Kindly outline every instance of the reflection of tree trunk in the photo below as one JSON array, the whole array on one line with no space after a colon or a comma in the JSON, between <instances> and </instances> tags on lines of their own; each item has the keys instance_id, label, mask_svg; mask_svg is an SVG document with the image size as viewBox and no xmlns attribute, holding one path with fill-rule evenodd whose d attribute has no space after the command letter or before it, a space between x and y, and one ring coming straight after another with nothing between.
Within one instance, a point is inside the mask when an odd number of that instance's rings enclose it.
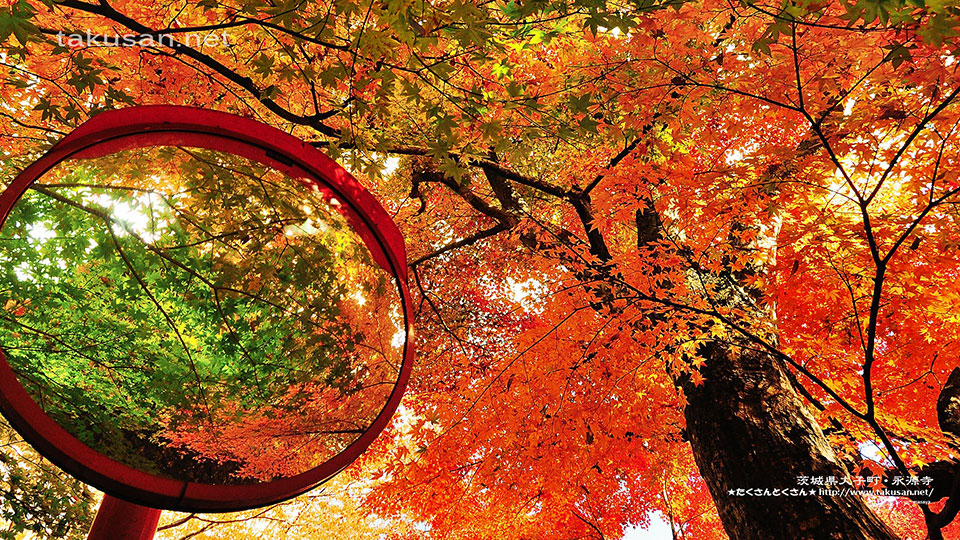
<instances>
[{"instance_id":1,"label":"reflection of tree trunk","mask_svg":"<svg viewBox=\"0 0 960 540\"><path fill-rule=\"evenodd\" d=\"M130 464L130 459L135 459L144 465L135 468L177 480L222 485L232 485L254 483L259 479L238 477L236 473L242 467L242 463L228 460L220 461L206 457L188 448L175 447L155 440L155 436L143 431L121 430L124 439L129 446L130 457L118 460Z\"/></svg>"},{"instance_id":2,"label":"reflection of tree trunk","mask_svg":"<svg viewBox=\"0 0 960 540\"><path fill-rule=\"evenodd\" d=\"M726 347L717 343L708 343L699 351L707 361L700 370L706 379L700 387L684 384L689 403L685 411L687 430L699 470L709 488L727 534L734 539L809 538L838 539L893 539L897 536L857 496L829 496L818 492L823 486L799 486L797 476L844 477L847 473L812 416L788 380L782 366L767 354ZM813 495L737 496L736 488L785 489L809 489L815 490Z\"/></svg>"}]
</instances>

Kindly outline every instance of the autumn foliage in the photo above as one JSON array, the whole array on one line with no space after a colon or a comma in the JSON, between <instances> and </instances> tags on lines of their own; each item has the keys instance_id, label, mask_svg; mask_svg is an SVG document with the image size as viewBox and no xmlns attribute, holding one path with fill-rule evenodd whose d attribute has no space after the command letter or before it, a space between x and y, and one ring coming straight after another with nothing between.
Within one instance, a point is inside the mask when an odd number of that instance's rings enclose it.
<instances>
[{"instance_id":1,"label":"autumn foliage","mask_svg":"<svg viewBox=\"0 0 960 540\"><path fill-rule=\"evenodd\" d=\"M960 420L951 417L948 377L960 364L960 214L958 12L954 6L922 0L772 3L703 1L560 2L377 1L145 3L17 0L0 10L0 39L4 40L1 137L8 176L85 118L106 108L162 103L214 108L260 119L302 137L344 163L379 197L406 237L417 315L417 361L410 387L392 427L361 461L309 498L236 517L171 516L163 533L176 537L202 530L209 538L239 536L264 525L291 538L335 529L363 536L462 538L618 538L630 527L662 519L682 538L725 538L742 499L707 487L697 467L685 415L714 413L690 408L690 394L710 386L706 350L723 350L713 360L759 353L786 375L783 389L819 428L785 437L783 448L756 448L749 439L715 459L735 462L739 453L761 455L772 478L785 467L791 439L810 438L846 475L869 474L889 488L894 478L936 476L937 498L865 497L871 512L902 538L948 538L959 533L952 516ZM98 36L149 33L181 40L190 33L226 32L230 45L220 47L59 45L57 34L89 31ZM4 290L8 318L25 304ZM769 498L769 507L790 508L790 497ZM716 417L717 431L732 419Z\"/></svg>"}]
</instances>

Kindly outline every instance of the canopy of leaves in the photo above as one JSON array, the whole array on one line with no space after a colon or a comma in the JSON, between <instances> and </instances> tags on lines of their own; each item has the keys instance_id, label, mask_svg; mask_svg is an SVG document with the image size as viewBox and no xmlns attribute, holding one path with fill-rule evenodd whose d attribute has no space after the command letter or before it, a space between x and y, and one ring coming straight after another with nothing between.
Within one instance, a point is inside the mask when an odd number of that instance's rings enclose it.
<instances>
[{"instance_id":1,"label":"canopy of leaves","mask_svg":"<svg viewBox=\"0 0 960 540\"><path fill-rule=\"evenodd\" d=\"M0 425L0 486L2 505L0 509L0 521L3 525L0 535L4 540L16 540L28 533L40 538L58 538L76 540L84 538L91 525L96 508L94 493L87 486L71 478L38 455L3 421Z\"/></svg>"},{"instance_id":2,"label":"canopy of leaves","mask_svg":"<svg viewBox=\"0 0 960 540\"><path fill-rule=\"evenodd\" d=\"M356 0L285 2L238 0L169 3L16 0L0 16L0 37L5 37L0 136L12 171L80 121L104 108L153 103L189 104L257 117L312 142L352 167L395 217L407 239L418 305L418 365L400 414L389 435L342 481L358 485L263 514L258 525L216 522L240 519L172 515L167 534L241 534L266 524L337 523L374 536L377 523L405 523L394 536L458 538L619 537L625 528L661 515L680 537L723 538L718 517L685 443L683 383L702 384L700 346L708 341L765 350L784 364L850 472L868 457L901 476L919 476L921 467L957 458L958 441L937 422L936 400L960 353L958 263L958 16L951 2L875 0L845 2L575 1ZM876 512L905 536L916 538L944 500L921 506L906 498L875 499ZM89 30L94 36L151 32L175 40L165 45L118 48L59 39L56 35ZM209 31L228 36L226 46L187 45L186 36Z\"/></svg>"}]
</instances>

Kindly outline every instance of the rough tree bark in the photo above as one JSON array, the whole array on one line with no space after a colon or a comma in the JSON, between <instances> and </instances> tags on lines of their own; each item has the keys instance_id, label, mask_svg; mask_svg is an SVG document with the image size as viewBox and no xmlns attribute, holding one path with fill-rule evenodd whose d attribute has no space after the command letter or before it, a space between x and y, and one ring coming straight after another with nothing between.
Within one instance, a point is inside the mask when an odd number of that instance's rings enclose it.
<instances>
[{"instance_id":1,"label":"rough tree bark","mask_svg":"<svg viewBox=\"0 0 960 540\"><path fill-rule=\"evenodd\" d=\"M808 409L796 392L779 362L767 354L743 349L735 349L713 342L702 347L700 352L706 360L701 370L705 379L701 387L686 383L684 387L688 402L685 412L687 432L699 470L709 488L724 527L731 539L897 539L896 535L856 496L833 496L816 494L808 496L739 496L729 490L740 488L798 488L797 476L834 476L839 479L847 473Z\"/></svg>"}]
</instances>

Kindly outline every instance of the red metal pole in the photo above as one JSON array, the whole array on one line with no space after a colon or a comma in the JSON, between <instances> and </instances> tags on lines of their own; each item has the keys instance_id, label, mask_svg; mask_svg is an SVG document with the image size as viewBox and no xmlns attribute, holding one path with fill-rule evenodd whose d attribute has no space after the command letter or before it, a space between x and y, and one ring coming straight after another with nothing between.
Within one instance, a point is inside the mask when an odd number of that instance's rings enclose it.
<instances>
[{"instance_id":1,"label":"red metal pole","mask_svg":"<svg viewBox=\"0 0 960 540\"><path fill-rule=\"evenodd\" d=\"M153 540L162 510L140 506L105 494L94 521L86 540Z\"/></svg>"}]
</instances>

